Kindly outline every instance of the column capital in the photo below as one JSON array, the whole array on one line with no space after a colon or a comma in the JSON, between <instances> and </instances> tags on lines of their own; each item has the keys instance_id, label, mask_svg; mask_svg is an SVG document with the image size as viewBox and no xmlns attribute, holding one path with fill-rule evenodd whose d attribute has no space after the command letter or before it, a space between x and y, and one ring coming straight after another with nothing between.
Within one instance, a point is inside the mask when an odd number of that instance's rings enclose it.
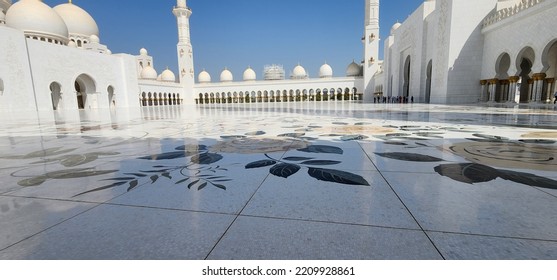
<instances>
[{"instance_id":1,"label":"column capital","mask_svg":"<svg viewBox=\"0 0 557 280\"><path fill-rule=\"evenodd\" d=\"M555 78L547 78L546 81L547 83L551 83L550 84L555 82Z\"/></svg>"},{"instance_id":2,"label":"column capital","mask_svg":"<svg viewBox=\"0 0 557 280\"><path fill-rule=\"evenodd\" d=\"M480 80L480 85L484 86L485 85L488 83L488 80Z\"/></svg>"},{"instance_id":3,"label":"column capital","mask_svg":"<svg viewBox=\"0 0 557 280\"><path fill-rule=\"evenodd\" d=\"M510 82L510 80L499 80L499 83L502 85L508 85Z\"/></svg>"},{"instance_id":4,"label":"column capital","mask_svg":"<svg viewBox=\"0 0 557 280\"><path fill-rule=\"evenodd\" d=\"M511 76L510 78L509 76L509 81L512 83L517 83L520 79L520 77L518 76Z\"/></svg>"},{"instance_id":5,"label":"column capital","mask_svg":"<svg viewBox=\"0 0 557 280\"><path fill-rule=\"evenodd\" d=\"M534 84L534 79L528 79L527 83L530 84Z\"/></svg>"},{"instance_id":6,"label":"column capital","mask_svg":"<svg viewBox=\"0 0 557 280\"><path fill-rule=\"evenodd\" d=\"M533 74L532 78L537 81L540 80L541 80L545 79L547 75L544 73L536 73L534 74Z\"/></svg>"},{"instance_id":7,"label":"column capital","mask_svg":"<svg viewBox=\"0 0 557 280\"><path fill-rule=\"evenodd\" d=\"M493 84L491 85L496 84L497 84L499 80L495 78L496 79L492 79L488 80L489 84Z\"/></svg>"}]
</instances>

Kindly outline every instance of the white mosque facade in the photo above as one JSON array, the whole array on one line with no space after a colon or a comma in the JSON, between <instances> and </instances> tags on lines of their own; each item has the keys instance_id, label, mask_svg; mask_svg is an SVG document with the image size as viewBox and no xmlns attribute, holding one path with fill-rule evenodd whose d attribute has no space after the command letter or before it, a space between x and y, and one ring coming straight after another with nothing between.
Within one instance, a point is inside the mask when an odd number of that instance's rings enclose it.
<instances>
[{"instance_id":1,"label":"white mosque facade","mask_svg":"<svg viewBox=\"0 0 557 280\"><path fill-rule=\"evenodd\" d=\"M337 101L360 100L373 101L375 97L412 97L416 102L450 104L491 103L548 103L554 90L557 65L557 22L552 20L557 12L557 0L427 0L403 22L394 24L388 38L383 38L384 60L379 60L379 0L365 0L364 47L363 60L352 63L337 73L326 63L319 69L318 77L309 77L303 65L296 65L288 76L280 65L267 66L260 77L250 66L236 78L226 67L217 79L203 70L196 75L189 20L192 13L184 0L178 0L173 12L177 20L178 32L177 55L179 70L177 74L167 69L158 73L154 67L154 60L145 49L141 49L138 55L114 54L101 41L98 27L94 19L85 11L71 2L51 8L39 0L0 0L0 111L46 111L91 110L109 108L176 105L184 103L235 103Z\"/></svg>"}]
</instances>

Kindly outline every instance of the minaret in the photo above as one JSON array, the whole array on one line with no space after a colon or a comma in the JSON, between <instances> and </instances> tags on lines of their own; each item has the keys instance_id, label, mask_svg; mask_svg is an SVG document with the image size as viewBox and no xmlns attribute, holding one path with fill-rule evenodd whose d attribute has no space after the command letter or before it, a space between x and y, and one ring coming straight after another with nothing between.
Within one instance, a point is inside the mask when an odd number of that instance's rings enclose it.
<instances>
[{"instance_id":1,"label":"minaret","mask_svg":"<svg viewBox=\"0 0 557 280\"><path fill-rule=\"evenodd\" d=\"M182 86L186 88L186 94L193 94L194 77L193 51L190 36L189 19L192 13L191 9L187 7L186 0L177 0L177 6L172 10L177 19L178 29L178 42L177 46L179 70L179 79Z\"/></svg>"},{"instance_id":2,"label":"minaret","mask_svg":"<svg viewBox=\"0 0 557 280\"><path fill-rule=\"evenodd\" d=\"M378 59L379 53L379 34L380 30L379 23L379 0L365 0L366 9L365 22L365 34L363 39L364 45L364 61L363 65L364 77L364 84L365 88L364 95L364 100L372 100L375 89L374 88L373 76L379 69Z\"/></svg>"}]
</instances>

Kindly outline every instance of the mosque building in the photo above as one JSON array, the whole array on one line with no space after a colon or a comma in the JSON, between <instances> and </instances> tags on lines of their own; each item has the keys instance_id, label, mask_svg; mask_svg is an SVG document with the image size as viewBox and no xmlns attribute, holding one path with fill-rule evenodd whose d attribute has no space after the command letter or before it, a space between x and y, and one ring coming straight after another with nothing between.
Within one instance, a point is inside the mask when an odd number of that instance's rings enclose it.
<instances>
[{"instance_id":1,"label":"mosque building","mask_svg":"<svg viewBox=\"0 0 557 280\"><path fill-rule=\"evenodd\" d=\"M0 0L0 111L70 111L149 106L163 106L187 103L237 103L335 101L358 100L373 101L374 97L411 97L417 102L447 104L494 103L548 103L555 88L555 78L557 70L557 24L550 20L557 12L557 0L427 0L403 22L393 25L389 37L383 38L384 60L379 59L380 40L379 35L379 0L365 0L364 45L363 59L349 64L345 71L336 72L326 63L321 66L316 77L311 77L302 65L295 66L288 74L281 65L267 65L260 77L249 65L239 80L225 67L217 80L204 70L195 75L193 46L190 35L190 19L192 12L184 0L178 0L172 11L177 20L178 34L177 54L178 74L167 69L159 73L155 69L153 57L143 48L138 55L112 53L108 46L102 44L98 26L90 14L70 1L52 8L39 0Z\"/></svg>"}]
</instances>

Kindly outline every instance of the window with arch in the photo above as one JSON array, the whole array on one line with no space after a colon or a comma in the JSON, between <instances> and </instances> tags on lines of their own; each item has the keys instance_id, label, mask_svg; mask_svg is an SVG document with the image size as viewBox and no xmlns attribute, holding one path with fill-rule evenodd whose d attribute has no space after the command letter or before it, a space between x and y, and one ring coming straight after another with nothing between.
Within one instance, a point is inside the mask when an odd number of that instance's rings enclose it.
<instances>
[{"instance_id":1,"label":"window with arch","mask_svg":"<svg viewBox=\"0 0 557 280\"><path fill-rule=\"evenodd\" d=\"M4 91L4 83L2 79L0 77L0 95L3 95Z\"/></svg>"}]
</instances>

